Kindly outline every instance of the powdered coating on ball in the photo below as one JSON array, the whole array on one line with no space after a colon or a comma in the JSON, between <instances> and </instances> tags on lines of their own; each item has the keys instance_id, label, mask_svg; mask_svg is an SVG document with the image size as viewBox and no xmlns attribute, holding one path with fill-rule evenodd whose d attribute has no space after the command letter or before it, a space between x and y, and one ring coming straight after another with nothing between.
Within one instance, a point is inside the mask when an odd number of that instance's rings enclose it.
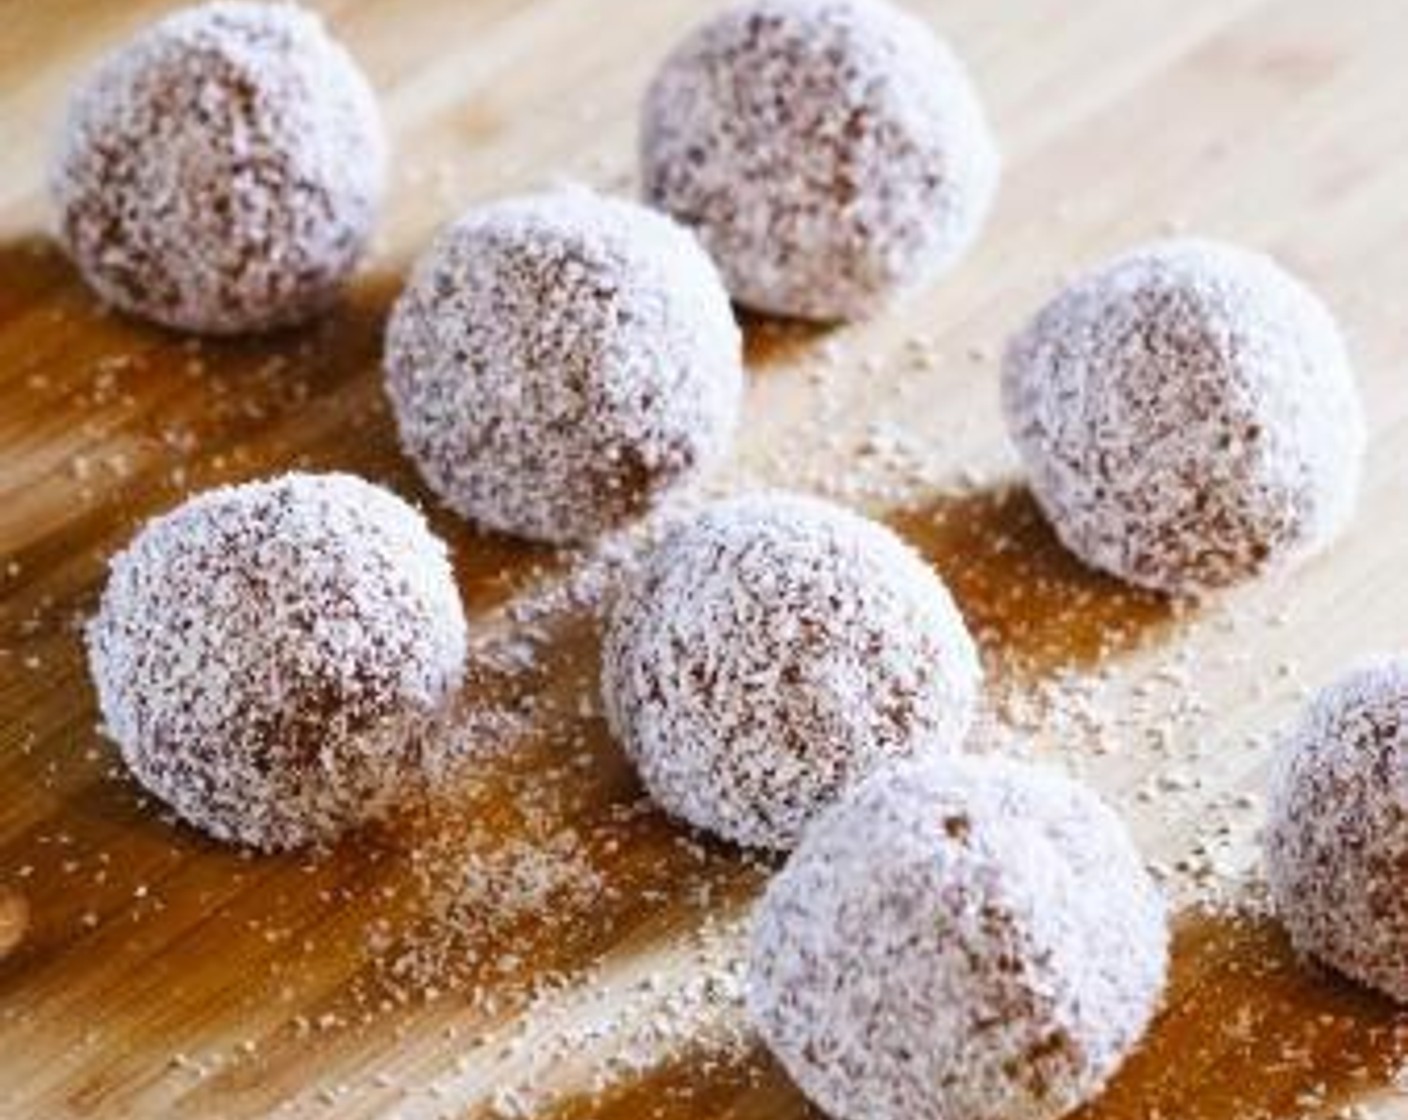
<instances>
[{"instance_id":1,"label":"powdered coating on ball","mask_svg":"<svg viewBox=\"0 0 1408 1120\"><path fill-rule=\"evenodd\" d=\"M375 97L352 58L326 32L318 16L293 5L219 1L187 9L163 19L105 58L73 98L51 175L60 236L85 278L101 297L122 310L173 328L216 334L257 331L300 322L331 302L366 247L383 187L386 146Z\"/></svg>"},{"instance_id":2,"label":"powdered coating on ball","mask_svg":"<svg viewBox=\"0 0 1408 1120\"><path fill-rule=\"evenodd\" d=\"M1245 579L1319 549L1338 533L1353 513L1365 443L1364 418L1344 342L1330 313L1318 298L1265 255L1209 241L1186 239L1152 244L1118 258L1071 284L1046 305L1009 346L1003 369L1003 397L1009 432L1026 466L1035 496L1063 542L1086 562L1135 584L1173 594L1195 594Z\"/></svg>"},{"instance_id":3,"label":"powdered coating on ball","mask_svg":"<svg viewBox=\"0 0 1408 1120\"><path fill-rule=\"evenodd\" d=\"M922 559L885 527L820 500L766 492L715 503L661 544L613 611L604 641L602 687L608 721L654 799L672 815L738 843L771 848L791 848L810 820L860 778L888 759L957 748L972 720L981 672L974 644L944 584Z\"/></svg>"},{"instance_id":4,"label":"powdered coating on ball","mask_svg":"<svg viewBox=\"0 0 1408 1120\"><path fill-rule=\"evenodd\" d=\"M1363 984L1379 989L1399 1002L1408 1002L1408 786L1408 659L1399 657L1361 666L1319 693L1281 745L1273 772L1265 844L1268 879L1277 910L1296 948Z\"/></svg>"},{"instance_id":5,"label":"powdered coating on ball","mask_svg":"<svg viewBox=\"0 0 1408 1120\"><path fill-rule=\"evenodd\" d=\"M320 843L381 812L420 775L420 733L461 675L467 642L463 611L444 547L413 508L379 487L350 476L291 474L276 479L208 491L149 523L113 562L98 612L87 630L89 661L106 729L137 779L190 823L218 838L270 850Z\"/></svg>"},{"instance_id":6,"label":"powdered coating on ball","mask_svg":"<svg viewBox=\"0 0 1408 1120\"><path fill-rule=\"evenodd\" d=\"M491 204L472 211L444 233L417 266L390 319L385 374L404 449L449 507L484 527L561 544L587 538L648 509L666 491L696 476L724 454L732 436L743 389L741 335L713 266L690 234L662 215L578 188Z\"/></svg>"},{"instance_id":7,"label":"powdered coating on ball","mask_svg":"<svg viewBox=\"0 0 1408 1120\"><path fill-rule=\"evenodd\" d=\"M879 0L749 0L702 24L671 53L650 85L643 107L641 153L645 197L699 233L736 300L759 311L818 320L852 319L871 313L898 292L921 284L950 266L975 238L995 196L999 159L985 116L962 64L926 25Z\"/></svg>"},{"instance_id":8,"label":"powdered coating on ball","mask_svg":"<svg viewBox=\"0 0 1408 1120\"><path fill-rule=\"evenodd\" d=\"M1168 938L1164 908L1120 820L1091 790L1048 769L999 759L956 757L892 765L875 774L814 825L757 906L752 932L747 1005L767 1044L806 1095L837 1120L1053 1120L1092 1098L1143 1036L1165 985Z\"/></svg>"}]
</instances>

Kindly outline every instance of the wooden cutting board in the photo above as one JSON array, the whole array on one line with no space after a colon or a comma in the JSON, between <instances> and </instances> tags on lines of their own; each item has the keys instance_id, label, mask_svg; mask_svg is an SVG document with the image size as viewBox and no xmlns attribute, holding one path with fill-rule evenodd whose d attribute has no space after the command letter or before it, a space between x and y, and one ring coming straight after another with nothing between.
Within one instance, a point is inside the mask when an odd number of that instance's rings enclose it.
<instances>
[{"instance_id":1,"label":"wooden cutting board","mask_svg":"<svg viewBox=\"0 0 1408 1120\"><path fill-rule=\"evenodd\" d=\"M454 980L389 994L382 962L419 901L427 858L454 861L454 846L426 849L423 819L398 822L351 841L325 860L248 858L205 842L142 801L99 736L76 628L92 608L106 559L149 516L198 488L299 466L355 470L430 504L396 449L377 375L382 321L408 263L439 225L469 203L567 177L630 190L636 101L653 64L704 7L676 0L329 1L321 5L378 86L400 155L376 254L342 306L320 325L262 340L197 344L103 312L47 238L43 169L68 87L96 54L171 5L147 0L0 0L0 846L0 1115L7 1118L339 1116L802 1117L808 1109L747 1034L734 1001L737 924L766 869L681 832L649 810L595 713L592 612L560 587L583 582L583 560L476 534L437 512L434 524L452 543L477 642L503 655L474 679L461 718L482 758L454 810L482 877L460 922ZM1408 7L1399 0L914 0L970 62L1006 151L1006 175L998 210L979 247L945 282L873 322L833 333L748 322L752 383L739 445L719 487L779 483L824 492L877 514L909 537L950 581L985 647L993 697L990 731L1082 772L1120 806L1179 907L1172 991L1151 1036L1089 1117L1230 1119L1408 1114L1392 1082L1408 1050L1408 1017L1293 958L1259 906L1253 865L1268 738L1313 688L1358 656L1408 642L1408 468ZM994 364L1004 338L1064 274L1138 240L1184 228L1271 249L1324 293L1348 327L1369 407L1374 442L1360 517L1347 539L1305 569L1181 612L1087 574L1057 549L1018 486L997 416ZM481 728L475 715L492 703L515 718Z\"/></svg>"}]
</instances>

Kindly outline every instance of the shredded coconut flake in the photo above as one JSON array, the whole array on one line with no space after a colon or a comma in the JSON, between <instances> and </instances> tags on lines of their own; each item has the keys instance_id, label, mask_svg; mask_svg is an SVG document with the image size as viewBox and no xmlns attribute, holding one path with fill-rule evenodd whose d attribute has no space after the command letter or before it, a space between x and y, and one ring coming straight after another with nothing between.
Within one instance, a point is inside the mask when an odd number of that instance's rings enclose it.
<instances>
[{"instance_id":1,"label":"shredded coconut flake","mask_svg":"<svg viewBox=\"0 0 1408 1120\"><path fill-rule=\"evenodd\" d=\"M850 319L869 313L894 293L922 282L951 264L976 236L995 194L999 159L982 110L961 63L925 25L888 5L870 0L755 0L730 9L692 33L663 64L646 95L641 144L645 193L652 202L699 232L737 301L762 311L815 319Z\"/></svg>"},{"instance_id":2,"label":"shredded coconut flake","mask_svg":"<svg viewBox=\"0 0 1408 1120\"><path fill-rule=\"evenodd\" d=\"M294 5L220 2L184 10L162 20L106 59L74 97L51 177L61 236L88 282L106 300L128 312L180 329L221 334L270 328L306 319L330 302L367 244L383 186L386 144L374 95L352 58L328 36L317 16Z\"/></svg>"},{"instance_id":3,"label":"shredded coconut flake","mask_svg":"<svg viewBox=\"0 0 1408 1120\"><path fill-rule=\"evenodd\" d=\"M666 489L693 477L723 454L733 433L742 391L741 336L714 268L691 235L661 215L578 188L494 204L474 210L445 232L421 262L391 317L386 352L387 384L404 447L435 491L459 514L494 529L559 543L586 538L646 509Z\"/></svg>"},{"instance_id":4,"label":"shredded coconut flake","mask_svg":"<svg viewBox=\"0 0 1408 1120\"><path fill-rule=\"evenodd\" d=\"M1408 659L1375 661L1354 671L1319 693L1280 748L1270 794L1266 840L1267 873L1275 905L1297 948L1361 982L1384 991L1400 1002L1408 1002L1408 900L1404 893L1403 869L1408 858L1408 817L1405 813L1404 775L1408 773Z\"/></svg>"},{"instance_id":5,"label":"shredded coconut flake","mask_svg":"<svg viewBox=\"0 0 1408 1120\"><path fill-rule=\"evenodd\" d=\"M331 840L342 830L381 811L421 770L419 733L460 679L466 646L465 619L445 551L416 511L388 492L352 476L290 474L275 480L210 490L151 522L113 562L98 614L88 628L90 664L107 730L136 777L192 824L218 837L269 850Z\"/></svg>"},{"instance_id":6,"label":"shredded coconut flake","mask_svg":"<svg viewBox=\"0 0 1408 1120\"><path fill-rule=\"evenodd\" d=\"M1140 1038L1157 1004L1165 979L1168 937L1162 904L1117 816L1089 790L1051 771L1005 760L954 757L893 765L875 774L813 827L758 905L746 998L765 1040L806 1094L833 1116L886 1120L1009 1120L1059 1117L1093 1096Z\"/></svg>"},{"instance_id":7,"label":"shredded coconut flake","mask_svg":"<svg viewBox=\"0 0 1408 1120\"><path fill-rule=\"evenodd\" d=\"M1119 258L1066 288L1015 338L1006 355L1002 388L1009 431L1028 468L1033 491L1063 542L1087 562L1138 585L1174 594L1192 594L1239 580L1326 544L1350 518L1359 483L1366 429L1344 344L1330 313L1317 298L1267 257L1209 241L1181 240L1154 244Z\"/></svg>"},{"instance_id":8,"label":"shredded coconut flake","mask_svg":"<svg viewBox=\"0 0 1408 1120\"><path fill-rule=\"evenodd\" d=\"M919 557L882 526L823 502L785 494L761 494L715 503L665 541L613 613L603 651L603 697L609 721L655 799L671 814L740 843L789 848L812 816L887 757L956 747L970 725L981 674L974 645L943 583Z\"/></svg>"}]
</instances>

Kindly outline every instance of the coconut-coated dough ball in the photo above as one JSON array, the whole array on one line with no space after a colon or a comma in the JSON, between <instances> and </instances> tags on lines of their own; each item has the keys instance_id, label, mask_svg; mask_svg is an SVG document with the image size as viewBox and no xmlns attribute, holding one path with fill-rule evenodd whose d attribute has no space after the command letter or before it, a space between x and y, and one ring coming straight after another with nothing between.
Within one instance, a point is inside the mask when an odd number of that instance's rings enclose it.
<instances>
[{"instance_id":1,"label":"coconut-coated dough ball","mask_svg":"<svg viewBox=\"0 0 1408 1120\"><path fill-rule=\"evenodd\" d=\"M1278 913L1298 950L1400 1002L1408 1002L1408 659L1398 656L1360 666L1320 692L1282 743L1274 768L1265 841L1268 878Z\"/></svg>"},{"instance_id":2,"label":"coconut-coated dough ball","mask_svg":"<svg viewBox=\"0 0 1408 1120\"><path fill-rule=\"evenodd\" d=\"M75 93L52 171L59 235L87 282L101 298L124 311L172 328L214 334L256 331L301 322L332 302L367 245L383 186L387 147L374 94L352 58L327 33L317 15L291 4L218 2L185 9L161 20L106 57Z\"/></svg>"},{"instance_id":3,"label":"coconut-coated dough ball","mask_svg":"<svg viewBox=\"0 0 1408 1120\"><path fill-rule=\"evenodd\" d=\"M1349 521L1357 497L1365 440L1364 418L1344 342L1330 312L1316 296L1265 255L1215 242L1185 238L1152 244L1128 253L1078 279L1056 295L1012 341L1005 356L1002 389L1008 429L1026 467L1035 497L1064 544L1089 564L1142 587L1176 595L1194 595L1251 577L1323 547Z\"/></svg>"},{"instance_id":4,"label":"coconut-coated dough ball","mask_svg":"<svg viewBox=\"0 0 1408 1120\"><path fill-rule=\"evenodd\" d=\"M874 774L814 824L756 907L751 943L746 1003L767 1045L806 1095L835 1120L1054 1120L1093 1098L1142 1037L1165 987L1168 937L1164 907L1120 820L1091 790L1046 768L991 758L953 756L890 765Z\"/></svg>"},{"instance_id":5,"label":"coconut-coated dough ball","mask_svg":"<svg viewBox=\"0 0 1408 1120\"><path fill-rule=\"evenodd\" d=\"M995 196L999 162L991 132L964 67L925 24L879 0L748 0L709 20L686 37L658 70L645 98L640 145L646 199L699 232L737 302L759 311L816 320L847 320L872 313L898 292L924 283L949 267L976 237Z\"/></svg>"},{"instance_id":6,"label":"coconut-coated dough ball","mask_svg":"<svg viewBox=\"0 0 1408 1120\"><path fill-rule=\"evenodd\" d=\"M975 646L944 584L927 564L887 528L823 501L780 493L762 493L714 503L660 544L612 613L604 643L602 685L607 718L654 800L675 817L741 844L780 849L792 847L810 820L864 775L891 758L957 749L972 721L981 674Z\"/></svg>"},{"instance_id":7,"label":"coconut-coated dough ball","mask_svg":"<svg viewBox=\"0 0 1408 1120\"><path fill-rule=\"evenodd\" d=\"M207 491L150 522L113 561L97 614L88 627L88 655L105 727L137 780L191 824L220 839L271 851L327 842L385 809L423 776L421 735L462 674L466 645L465 619L446 551L416 511L389 492L350 475L293 475Z\"/></svg>"},{"instance_id":8,"label":"coconut-coated dough ball","mask_svg":"<svg viewBox=\"0 0 1408 1120\"><path fill-rule=\"evenodd\" d=\"M731 440L743 389L741 335L715 270L693 237L667 217L576 187L477 207L444 232L419 263L390 320L385 357L387 386L404 448L433 490L457 513L488 529L555 543L579 542L648 510L667 490L686 483L722 457Z\"/></svg>"}]
</instances>

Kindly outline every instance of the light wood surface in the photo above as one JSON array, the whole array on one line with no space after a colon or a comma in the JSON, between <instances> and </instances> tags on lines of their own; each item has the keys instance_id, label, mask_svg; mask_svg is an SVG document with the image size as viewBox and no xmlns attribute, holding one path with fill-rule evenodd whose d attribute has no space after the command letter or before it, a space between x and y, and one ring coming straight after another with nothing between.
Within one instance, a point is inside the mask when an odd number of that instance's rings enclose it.
<instances>
[{"instance_id":1,"label":"light wood surface","mask_svg":"<svg viewBox=\"0 0 1408 1120\"><path fill-rule=\"evenodd\" d=\"M1001 203L981 245L945 282L871 323L831 334L749 323L752 388L728 486L769 482L826 491L891 520L952 582L991 664L996 724L1027 726L1035 751L1074 766L1118 803L1182 907L1167 1010L1090 1117L1242 1120L1309 1115L1408 1115L1391 1082L1408 1050L1408 1017L1292 959L1272 923L1235 912L1257 823L1268 736L1312 687L1360 655L1405 644L1408 602L1400 584L1408 550L1408 7L1399 0L915 0L971 64L1006 151ZM145 518L200 487L301 465L356 470L428 505L428 495L396 451L377 372L382 320L407 264L439 224L471 202L566 176L630 190L636 101L652 65L704 7L676 0L329 1L321 5L378 86L400 155L377 253L341 307L319 326L273 338L201 346L101 311L47 238L42 168L70 82L95 55L170 4L133 0L0 0L0 864L0 1117L489 1116L524 1079L541 1081L543 1116L785 1119L808 1110L756 1046L715 1053L711 1036L735 1029L703 1015L639 1068L592 1086L622 1035L579 1029L567 1056L547 1061L554 1024L639 1018L639 984L687 984L700 925L738 915L764 873L722 847L684 845L671 824L636 806L640 792L594 715L572 716L593 686L592 625L569 610L547 619L544 662L520 679L481 682L484 693L537 696L558 715L499 745L461 809L483 823L475 843L508 847L525 826L522 797L583 837L581 857L605 889L484 935L481 983L506 992L498 1010L462 991L380 1008L366 931L400 913L416 882L396 828L351 841L327 860L251 859L207 843L142 802L100 737L75 627L92 608L105 560ZM1087 574L1057 550L1019 489L997 417L994 360L1003 340L1064 272L1141 239L1182 227L1271 249L1324 293L1349 329L1372 420L1373 449L1360 518L1346 541L1302 570L1182 614ZM437 513L435 526L450 539L479 640L504 631L504 606L571 572L544 551L480 536ZM538 976L555 980L528 1008L509 998Z\"/></svg>"}]
</instances>

